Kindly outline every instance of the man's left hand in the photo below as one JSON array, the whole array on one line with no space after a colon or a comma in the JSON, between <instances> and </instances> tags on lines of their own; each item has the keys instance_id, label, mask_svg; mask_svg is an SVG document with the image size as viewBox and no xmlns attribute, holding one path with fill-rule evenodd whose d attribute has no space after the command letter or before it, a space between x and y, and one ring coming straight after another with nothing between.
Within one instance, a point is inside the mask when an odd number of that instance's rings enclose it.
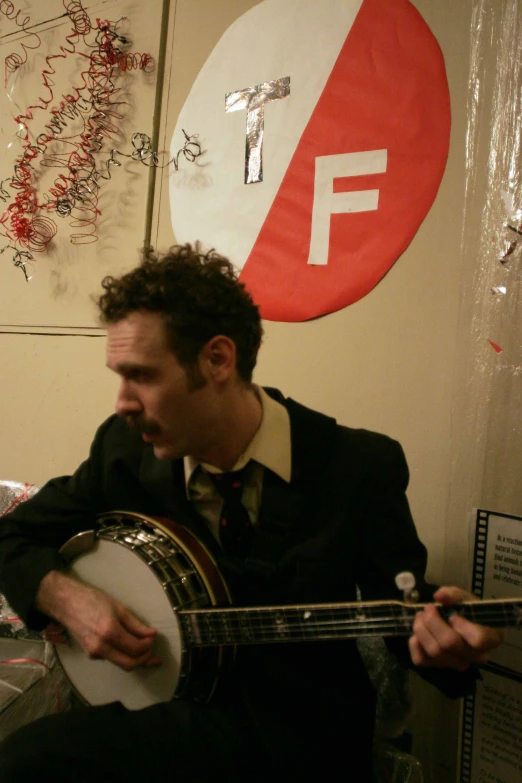
<instances>
[{"instance_id":1,"label":"man's left hand","mask_svg":"<svg viewBox=\"0 0 522 783\"><path fill-rule=\"evenodd\" d=\"M488 660L490 651L501 645L503 641L502 631L473 623L456 614L450 618L448 622L442 619L435 605L430 604L417 613L413 626L413 634L408 641L412 661L416 666L450 668L463 671L473 663L482 664ZM441 587L434 594L434 600L447 607L465 601L476 601L476 597L457 587Z\"/></svg>"}]
</instances>

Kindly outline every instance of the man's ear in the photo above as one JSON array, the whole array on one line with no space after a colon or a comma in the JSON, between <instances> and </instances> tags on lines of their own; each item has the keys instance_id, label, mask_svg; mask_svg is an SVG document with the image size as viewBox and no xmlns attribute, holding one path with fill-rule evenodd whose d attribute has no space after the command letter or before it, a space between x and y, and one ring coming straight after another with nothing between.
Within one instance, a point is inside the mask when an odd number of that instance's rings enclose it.
<instances>
[{"instance_id":1,"label":"man's ear","mask_svg":"<svg viewBox=\"0 0 522 783\"><path fill-rule=\"evenodd\" d=\"M235 373L237 357L236 346L233 340L225 335L216 335L207 342L200 351L200 365L206 377L211 378L217 382L221 383L229 379Z\"/></svg>"}]
</instances>

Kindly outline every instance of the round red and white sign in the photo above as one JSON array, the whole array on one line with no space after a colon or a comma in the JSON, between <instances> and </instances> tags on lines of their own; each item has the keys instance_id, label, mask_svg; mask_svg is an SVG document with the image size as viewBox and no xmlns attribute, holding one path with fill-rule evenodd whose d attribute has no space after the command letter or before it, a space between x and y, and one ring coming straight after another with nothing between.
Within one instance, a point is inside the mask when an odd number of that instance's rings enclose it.
<instances>
[{"instance_id":1,"label":"round red and white sign","mask_svg":"<svg viewBox=\"0 0 522 783\"><path fill-rule=\"evenodd\" d=\"M173 230L179 243L198 239L229 257L241 271L241 277L268 320L301 321L341 309L365 296L387 272L413 238L435 198L447 160L450 129L450 101L443 57L435 38L416 9L405 0L264 0L238 19L222 37L199 74L181 112L172 139L172 155L180 148L184 131L197 134L206 154L171 178L170 193Z\"/></svg>"}]
</instances>

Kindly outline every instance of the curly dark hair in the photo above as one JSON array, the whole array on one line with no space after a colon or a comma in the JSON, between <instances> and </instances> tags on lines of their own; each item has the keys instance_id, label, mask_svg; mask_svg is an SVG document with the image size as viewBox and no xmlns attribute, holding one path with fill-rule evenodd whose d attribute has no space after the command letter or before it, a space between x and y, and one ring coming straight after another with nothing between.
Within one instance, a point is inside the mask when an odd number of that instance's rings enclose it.
<instances>
[{"instance_id":1,"label":"curly dark hair","mask_svg":"<svg viewBox=\"0 0 522 783\"><path fill-rule=\"evenodd\" d=\"M166 325L171 348L181 364L186 367L194 367L201 349L208 340L221 333L234 341L237 353L237 369L239 377L247 383L251 381L263 332L259 310L241 282L231 262L213 250L203 253L199 241L193 245L189 244L173 246L166 254L159 254L149 247L143 251L141 265L118 278L107 276L102 281L103 292L97 300L102 323L115 323L139 309L162 314Z\"/></svg>"}]
</instances>

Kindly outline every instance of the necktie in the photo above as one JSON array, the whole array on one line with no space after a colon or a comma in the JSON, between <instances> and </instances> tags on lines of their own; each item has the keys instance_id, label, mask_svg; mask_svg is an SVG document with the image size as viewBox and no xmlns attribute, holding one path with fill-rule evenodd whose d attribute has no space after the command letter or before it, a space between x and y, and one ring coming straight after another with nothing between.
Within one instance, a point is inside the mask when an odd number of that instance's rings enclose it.
<instances>
[{"instance_id":1,"label":"necktie","mask_svg":"<svg viewBox=\"0 0 522 783\"><path fill-rule=\"evenodd\" d=\"M250 549L252 527L248 512L241 502L243 490L245 468L239 471L219 474L209 474L218 492L223 499L223 504L219 524L219 540L225 553L244 557Z\"/></svg>"}]
</instances>

